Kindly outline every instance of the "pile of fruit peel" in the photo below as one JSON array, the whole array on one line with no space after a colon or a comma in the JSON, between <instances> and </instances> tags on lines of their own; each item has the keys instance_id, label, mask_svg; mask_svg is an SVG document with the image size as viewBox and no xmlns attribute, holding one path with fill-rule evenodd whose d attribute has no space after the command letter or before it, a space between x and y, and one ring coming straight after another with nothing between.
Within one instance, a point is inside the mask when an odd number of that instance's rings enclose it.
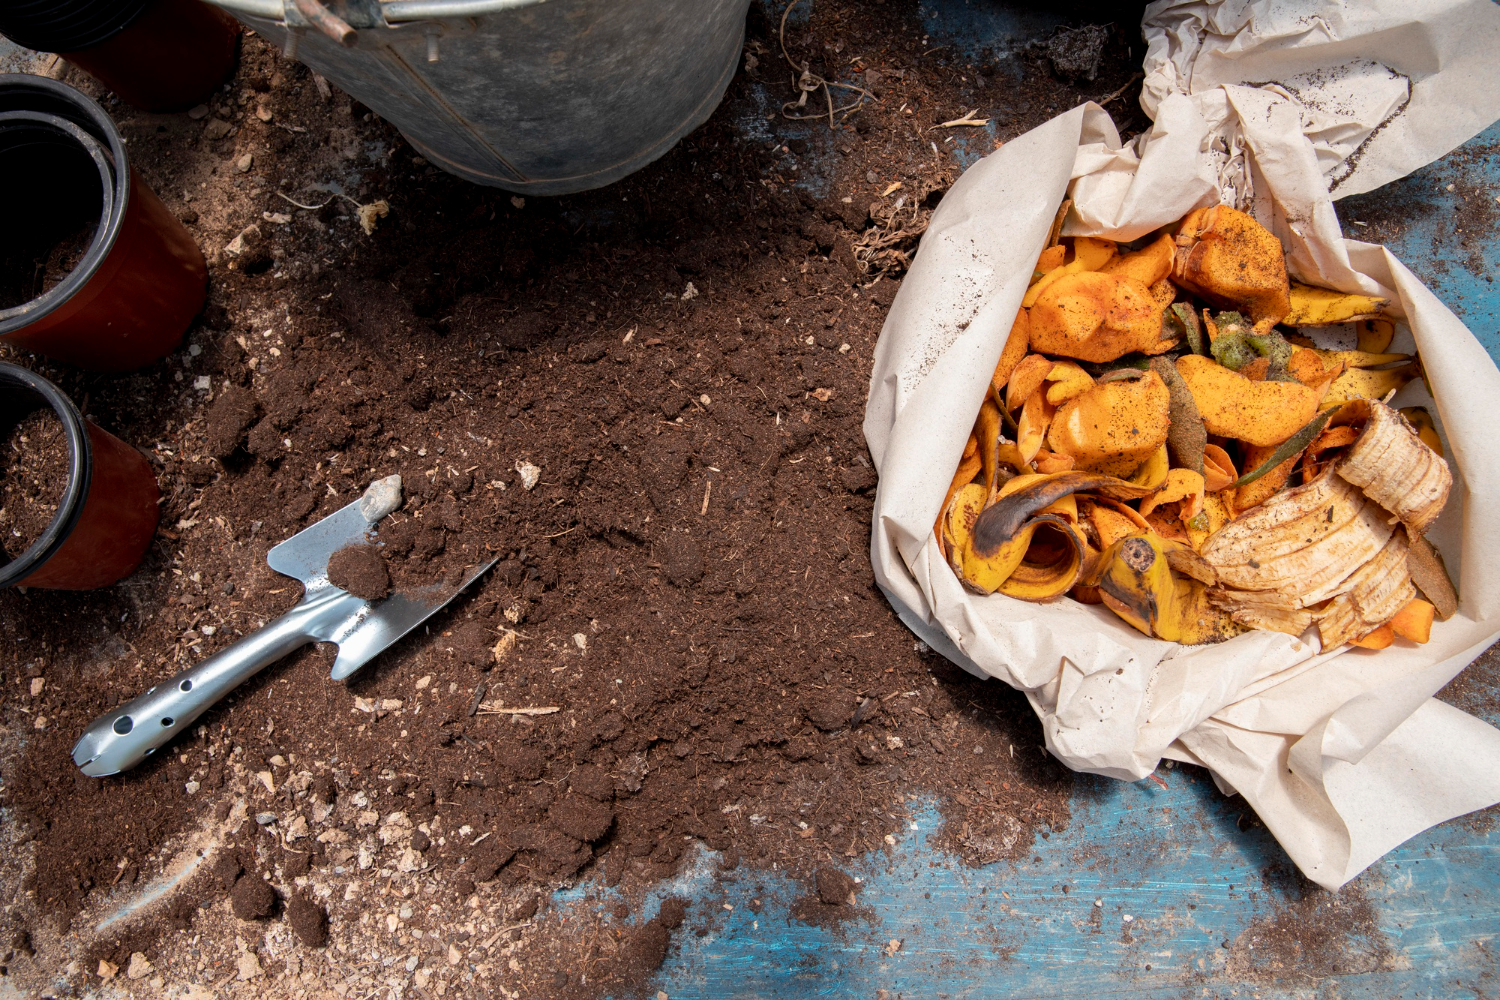
<instances>
[{"instance_id":1,"label":"pile of fruit peel","mask_svg":"<svg viewBox=\"0 0 1500 1000\"><path fill-rule=\"evenodd\" d=\"M1434 618L1446 619L1457 611L1457 591L1424 532L1442 510L1453 482L1432 417L1421 407L1393 410L1386 401L1422 372L1417 356L1387 353L1397 332L1382 299L1293 283L1278 239L1250 216L1227 205L1202 208L1133 247L1093 237L1060 238L1064 201L1008 338L934 528L937 544L959 579L974 591L1039 602L1067 598L1105 606L1146 635L1187 645L1226 640L1249 628L1300 635L1315 626L1325 651L1347 643L1380 650L1399 639L1426 643ZM1314 328L1353 323L1359 342L1356 350L1317 349Z\"/></svg>"}]
</instances>

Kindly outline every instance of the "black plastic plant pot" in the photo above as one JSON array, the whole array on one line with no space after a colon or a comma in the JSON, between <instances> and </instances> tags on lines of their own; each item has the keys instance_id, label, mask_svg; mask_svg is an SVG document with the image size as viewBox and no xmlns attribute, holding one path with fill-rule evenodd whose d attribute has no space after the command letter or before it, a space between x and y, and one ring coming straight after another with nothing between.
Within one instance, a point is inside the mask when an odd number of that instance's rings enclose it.
<instances>
[{"instance_id":1,"label":"black plastic plant pot","mask_svg":"<svg viewBox=\"0 0 1500 1000\"><path fill-rule=\"evenodd\" d=\"M72 88L52 80L26 75L0 75L0 186L19 195L13 199L0 238L0 340L91 370L124 371L149 365L175 350L206 296L206 266L196 243L150 188L135 175L113 122L96 103Z\"/></svg>"},{"instance_id":2,"label":"black plastic plant pot","mask_svg":"<svg viewBox=\"0 0 1500 1000\"><path fill-rule=\"evenodd\" d=\"M159 517L159 489L150 465L135 449L83 418L77 406L50 381L22 367L0 362L0 441L8 437L19 420L38 409L49 408L62 426L68 449L67 478L61 488L57 511L47 527L21 555L0 564L0 587L17 586L70 590L87 590L108 586L129 575L139 564L153 538Z\"/></svg>"},{"instance_id":3,"label":"black plastic plant pot","mask_svg":"<svg viewBox=\"0 0 1500 1000\"><path fill-rule=\"evenodd\" d=\"M66 52L91 48L109 40L133 23L151 4L153 0L8 0L0 11L0 31L18 45L44 52Z\"/></svg>"},{"instance_id":4,"label":"black plastic plant pot","mask_svg":"<svg viewBox=\"0 0 1500 1000\"><path fill-rule=\"evenodd\" d=\"M26 48L58 53L90 74L128 103L147 111L181 111L207 98L233 68L239 31L236 22L221 10L193 0L0 0L0 33Z\"/></svg>"}]
</instances>

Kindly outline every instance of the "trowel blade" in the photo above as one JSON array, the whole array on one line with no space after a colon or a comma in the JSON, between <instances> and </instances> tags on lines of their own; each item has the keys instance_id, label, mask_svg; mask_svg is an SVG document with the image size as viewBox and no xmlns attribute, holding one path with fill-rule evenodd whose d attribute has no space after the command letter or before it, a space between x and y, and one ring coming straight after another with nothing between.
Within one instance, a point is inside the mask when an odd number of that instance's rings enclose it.
<instances>
[{"instance_id":1,"label":"trowel blade","mask_svg":"<svg viewBox=\"0 0 1500 1000\"><path fill-rule=\"evenodd\" d=\"M446 605L480 576L496 564L499 559L493 559L468 572L456 586L439 583L409 591L397 592L378 602L366 603L326 638L340 646L331 671L331 679L343 681Z\"/></svg>"},{"instance_id":2,"label":"trowel blade","mask_svg":"<svg viewBox=\"0 0 1500 1000\"><path fill-rule=\"evenodd\" d=\"M266 556L268 564L273 570L299 580L310 589L316 585L327 585L327 568L330 556L348 545L362 543L376 528L365 517L361 509L363 500L359 499L322 519L271 549Z\"/></svg>"},{"instance_id":3,"label":"trowel blade","mask_svg":"<svg viewBox=\"0 0 1500 1000\"><path fill-rule=\"evenodd\" d=\"M374 541L378 521L391 507L370 506L370 490L364 496L313 524L270 550L266 561L273 570L302 582L306 591L298 607L307 606L313 613L305 615L308 634L317 640L336 643L340 648L330 675L334 681L347 678L446 605L499 560L494 559L469 571L456 585L443 582L404 591L398 591L379 601L364 601L335 587L327 577L330 556L346 546Z\"/></svg>"}]
</instances>

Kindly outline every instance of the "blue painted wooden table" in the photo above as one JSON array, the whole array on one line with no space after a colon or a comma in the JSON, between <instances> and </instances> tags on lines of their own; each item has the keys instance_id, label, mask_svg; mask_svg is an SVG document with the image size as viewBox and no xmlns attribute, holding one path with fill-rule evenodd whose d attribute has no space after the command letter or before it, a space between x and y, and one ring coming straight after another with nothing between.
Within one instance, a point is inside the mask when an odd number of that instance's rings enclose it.
<instances>
[{"instance_id":1,"label":"blue painted wooden table","mask_svg":"<svg viewBox=\"0 0 1500 1000\"><path fill-rule=\"evenodd\" d=\"M1495 809L1444 824L1407 842L1337 894L1309 888L1241 799L1221 796L1203 772L1179 767L1134 784L1081 776L1073 790L1068 828L1038 835L1028 861L969 868L931 843L941 821L934 801L910 801L906 833L884 852L848 867L863 882L860 917L832 930L793 920L791 906L807 889L765 872L721 871L706 851L654 895L692 898L693 920L706 934L682 933L655 986L673 1000L726 997L906 997L1045 998L1119 996L1138 998L1485 998L1500 990L1493 948L1500 929L1500 840ZM1495 125L1456 152L1381 191L1339 203L1346 233L1386 243L1500 357L1500 297L1491 281L1500 264L1500 128ZM927 28L935 40L988 44L1046 33L1056 18L1036 13L1016 15L985 4L954 0L923 5ZM1491 653L1465 676L1461 706L1500 725L1500 668ZM589 884L570 893L572 905L609 907L609 892Z\"/></svg>"}]
</instances>

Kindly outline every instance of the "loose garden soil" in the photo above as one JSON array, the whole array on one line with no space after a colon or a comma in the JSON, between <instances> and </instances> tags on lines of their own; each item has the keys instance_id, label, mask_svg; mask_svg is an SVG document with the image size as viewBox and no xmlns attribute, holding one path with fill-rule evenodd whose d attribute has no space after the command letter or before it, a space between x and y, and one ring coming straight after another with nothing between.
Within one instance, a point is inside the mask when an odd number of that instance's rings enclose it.
<instances>
[{"instance_id":1,"label":"loose garden soil","mask_svg":"<svg viewBox=\"0 0 1500 1000\"><path fill-rule=\"evenodd\" d=\"M15 423L0 443L0 548L8 559L17 558L42 536L56 515L67 480L70 458L67 436L62 424L51 410L43 408L31 412Z\"/></svg>"},{"instance_id":2,"label":"loose garden soil","mask_svg":"<svg viewBox=\"0 0 1500 1000\"><path fill-rule=\"evenodd\" d=\"M775 33L780 10L753 6L744 66L715 116L656 164L603 191L557 199L518 198L438 173L367 109L247 35L236 76L204 118L144 114L110 102L141 173L196 236L210 261L211 301L180 352L146 372L105 378L6 353L59 382L99 422L149 455L164 490L162 530L139 572L99 593L0 592L6 905L0 923L12 983L69 996L133 967L160 990L238 986L257 995L368 995L396 977L428 996L594 996L642 989L680 932L707 933L718 917L677 900L647 907L643 894L711 850L721 879L777 870L805 884L802 920L864 920L840 867L880 850L924 800L941 802L944 845L977 865L1025 856L1036 834L1067 825L1071 775L1042 751L1039 727L1023 696L963 674L913 640L874 584L868 553L875 476L860 429L876 337L928 215L961 169L955 149L986 153L996 140L938 127L974 108L992 109L1003 140L1128 84L1141 59L1137 11L1079 9L1077 23L1110 21L1098 67L1076 48L990 52L969 61L928 43L914 3L818 2L785 42L817 72L866 86L876 99L840 123L786 121L777 109L795 96ZM444 612L343 685L329 682L330 648L310 647L243 686L165 751L119 778L85 778L67 753L92 718L289 609L301 587L266 567L265 551L394 472L404 477L406 502L380 526L381 550L395 587L497 558L498 565ZM548 904L551 889L591 878L634 901L590 922ZM391 210L367 236L346 200L327 200L332 190ZM1133 83L1108 105L1128 133L1143 126ZM167 880L175 887L128 917L119 906Z\"/></svg>"},{"instance_id":3,"label":"loose garden soil","mask_svg":"<svg viewBox=\"0 0 1500 1000\"><path fill-rule=\"evenodd\" d=\"M86 222L39 249L33 243L24 248L18 248L0 262L0 308L11 308L23 304L48 292L67 278L86 255L97 231L96 222Z\"/></svg>"},{"instance_id":4,"label":"loose garden soil","mask_svg":"<svg viewBox=\"0 0 1500 1000\"><path fill-rule=\"evenodd\" d=\"M369 544L348 545L334 553L329 559L328 576L331 583L353 595L368 601L379 601L390 593L390 575L383 556L378 548Z\"/></svg>"}]
</instances>

